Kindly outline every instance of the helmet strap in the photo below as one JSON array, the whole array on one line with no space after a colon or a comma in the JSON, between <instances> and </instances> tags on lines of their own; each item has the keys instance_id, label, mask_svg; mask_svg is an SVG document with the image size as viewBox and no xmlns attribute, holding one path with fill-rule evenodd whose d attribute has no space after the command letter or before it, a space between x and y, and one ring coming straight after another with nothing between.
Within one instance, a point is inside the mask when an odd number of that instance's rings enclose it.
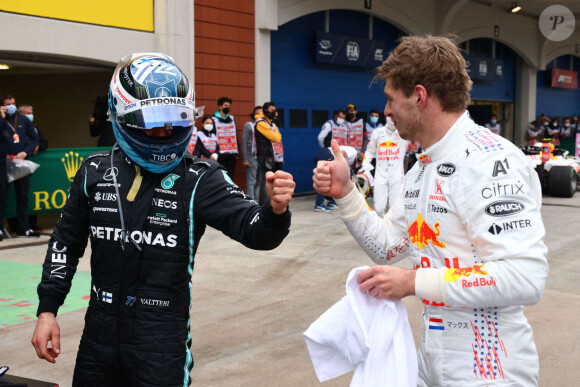
<instances>
[{"instance_id":1,"label":"helmet strap","mask_svg":"<svg viewBox=\"0 0 580 387\"><path fill-rule=\"evenodd\" d=\"M113 182L117 198L118 211L120 215L121 229L121 243L122 251L125 252L125 239L126 237L134 244L138 251L140 251L143 249L135 241L131 236L126 233L124 219L119 191L114 166L114 151L119 148L116 142L111 152L111 171L113 178Z\"/></svg>"}]
</instances>

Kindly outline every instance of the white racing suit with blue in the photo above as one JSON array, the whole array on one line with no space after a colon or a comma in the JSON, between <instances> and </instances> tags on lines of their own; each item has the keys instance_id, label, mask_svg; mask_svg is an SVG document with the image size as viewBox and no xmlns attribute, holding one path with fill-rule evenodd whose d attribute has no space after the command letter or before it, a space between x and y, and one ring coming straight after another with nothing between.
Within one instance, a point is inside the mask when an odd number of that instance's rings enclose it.
<instances>
[{"instance_id":1,"label":"white racing suit with blue","mask_svg":"<svg viewBox=\"0 0 580 387\"><path fill-rule=\"evenodd\" d=\"M196 250L207 224L252 249L272 249L278 246L289 232L290 212L276 216L269 204L261 207L244 194L230 179L223 168L213 161L186 157L169 173L155 174L141 170L120 152L116 151L112 170L110 152L92 154L82 164L70 188L70 195L52 235L43 269L42 280L38 287L39 303L38 313L47 312L57 313L69 291L79 258L83 256L89 236L91 241L91 295L74 374L73 386L187 386L190 382L189 374L193 365L189 319L191 283ZM113 174L117 180L128 237L121 245L121 231Z\"/></svg>"},{"instance_id":2,"label":"white racing suit with blue","mask_svg":"<svg viewBox=\"0 0 580 387\"><path fill-rule=\"evenodd\" d=\"M361 170L368 174L373 168L371 161L376 158L376 166L374 174L374 184L373 207L379 216L384 216L387 212L394 204L398 196L405 172L404 167L405 153L409 142L401 138L397 130L390 119L388 117L387 125L374 130L368 145L364 157Z\"/></svg>"},{"instance_id":3,"label":"white racing suit with blue","mask_svg":"<svg viewBox=\"0 0 580 387\"><path fill-rule=\"evenodd\" d=\"M465 112L440 141L424 151L415 165L405 176L399 200L383 219L367 208L364 198L355 190L337 202L344 222L361 247L377 264L392 264L409 255L416 270L415 293L424 303L421 340L419 352L419 386L530 386L538 384L539 363L531 329L523 313L524 305L532 305L540 301L548 272L547 249L543 242L545 231L540 213L541 189L536 172L530 167L521 151L505 139L475 124Z\"/></svg>"}]
</instances>

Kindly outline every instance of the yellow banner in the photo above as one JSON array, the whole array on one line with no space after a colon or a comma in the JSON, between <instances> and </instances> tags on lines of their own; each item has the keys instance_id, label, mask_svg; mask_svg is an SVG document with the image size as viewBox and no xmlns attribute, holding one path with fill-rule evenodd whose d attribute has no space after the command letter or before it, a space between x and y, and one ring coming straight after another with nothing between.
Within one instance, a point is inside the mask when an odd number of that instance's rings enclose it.
<instances>
[{"instance_id":1,"label":"yellow banner","mask_svg":"<svg viewBox=\"0 0 580 387\"><path fill-rule=\"evenodd\" d=\"M107 0L59 0L55 1L39 0L30 0L26 1L0 1L0 11L64 20L144 31L154 32L154 15L153 0L133 0L129 1Z\"/></svg>"}]
</instances>

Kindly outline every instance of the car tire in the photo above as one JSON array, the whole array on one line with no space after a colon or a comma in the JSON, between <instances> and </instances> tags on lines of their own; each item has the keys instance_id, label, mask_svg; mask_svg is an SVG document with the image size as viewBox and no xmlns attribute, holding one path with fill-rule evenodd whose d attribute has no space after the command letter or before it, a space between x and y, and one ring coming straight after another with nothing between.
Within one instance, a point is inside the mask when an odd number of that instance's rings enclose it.
<instances>
[{"instance_id":1,"label":"car tire","mask_svg":"<svg viewBox=\"0 0 580 387\"><path fill-rule=\"evenodd\" d=\"M577 184L577 175L575 169L570 166L553 166L548 173L548 189L551 196L561 197L565 197L569 198L574 196Z\"/></svg>"}]
</instances>

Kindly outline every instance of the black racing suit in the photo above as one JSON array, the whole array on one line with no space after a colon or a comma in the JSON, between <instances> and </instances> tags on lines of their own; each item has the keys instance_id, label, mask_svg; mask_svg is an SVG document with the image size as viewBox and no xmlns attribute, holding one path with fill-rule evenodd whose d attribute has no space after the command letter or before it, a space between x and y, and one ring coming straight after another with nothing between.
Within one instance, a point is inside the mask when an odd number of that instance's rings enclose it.
<instances>
[{"instance_id":1,"label":"black racing suit","mask_svg":"<svg viewBox=\"0 0 580 387\"><path fill-rule=\"evenodd\" d=\"M69 291L79 258L83 256L89 235L91 240L91 296L85 319L85 327L78 353L73 382L74 386L187 386L193 362L190 350L189 318L191 281L196 250L207 224L250 248L263 250L277 248L289 231L291 214L276 215L269 204L261 207L247 197L229 178L221 166L211 160L186 158L173 171L163 174L141 172L143 178L139 187L136 166L119 151L115 151L114 160L126 229L141 251L127 237L122 248L120 218L112 176L110 152L92 154L83 162L70 188L70 195L52 235L43 269L42 280L38 287L39 303L38 313L57 312ZM132 202L130 196L137 191Z\"/></svg>"}]
</instances>

